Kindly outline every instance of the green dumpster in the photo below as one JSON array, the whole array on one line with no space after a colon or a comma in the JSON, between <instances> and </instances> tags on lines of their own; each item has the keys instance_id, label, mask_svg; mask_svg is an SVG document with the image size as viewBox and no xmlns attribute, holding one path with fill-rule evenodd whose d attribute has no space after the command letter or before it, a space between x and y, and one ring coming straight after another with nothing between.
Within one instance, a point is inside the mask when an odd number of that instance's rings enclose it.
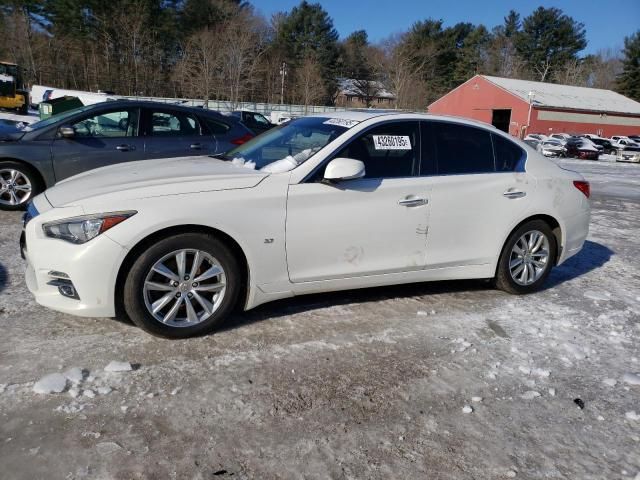
<instances>
[{"instance_id":1,"label":"green dumpster","mask_svg":"<svg viewBox=\"0 0 640 480\"><path fill-rule=\"evenodd\" d=\"M66 96L44 101L39 104L39 116L41 120L72 109L83 106L83 104L79 98L74 96Z\"/></svg>"}]
</instances>

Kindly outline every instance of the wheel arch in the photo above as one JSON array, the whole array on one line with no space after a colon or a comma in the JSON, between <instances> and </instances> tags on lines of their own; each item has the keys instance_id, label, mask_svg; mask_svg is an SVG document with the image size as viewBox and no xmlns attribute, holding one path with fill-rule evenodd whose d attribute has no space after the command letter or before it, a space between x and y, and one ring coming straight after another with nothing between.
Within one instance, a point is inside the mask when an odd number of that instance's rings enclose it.
<instances>
[{"instance_id":1,"label":"wheel arch","mask_svg":"<svg viewBox=\"0 0 640 480\"><path fill-rule=\"evenodd\" d=\"M43 190L46 189L47 184L46 183L43 175L41 171L35 166L33 164L18 158L8 157L0 157L0 162L13 162L18 163L25 166L29 170L35 174L36 180L39 184L39 185Z\"/></svg>"},{"instance_id":2,"label":"wheel arch","mask_svg":"<svg viewBox=\"0 0 640 480\"><path fill-rule=\"evenodd\" d=\"M134 247L130 249L121 264L118 270L114 292L114 303L117 316L124 316L123 294L122 294L127 275L134 263L137 257L150 245L155 242L173 235L189 233L197 233L211 235L216 237L228 246L238 258L242 272L242 283L239 297L243 306L245 305L249 294L250 276L250 271L248 259L244 251L240 245L232 236L221 230L207 226L195 224L186 224L167 227L152 233L138 241Z\"/></svg>"},{"instance_id":3,"label":"wheel arch","mask_svg":"<svg viewBox=\"0 0 640 480\"><path fill-rule=\"evenodd\" d=\"M547 214L535 214L527 217L514 226L503 239L495 267L496 273L503 252L508 240L515 231L523 225L528 222L536 220L542 220L550 227L554 235L556 242L556 258L553 259L553 265L555 266L561 257L564 242L563 237L564 232L560 223L554 216Z\"/></svg>"}]
</instances>

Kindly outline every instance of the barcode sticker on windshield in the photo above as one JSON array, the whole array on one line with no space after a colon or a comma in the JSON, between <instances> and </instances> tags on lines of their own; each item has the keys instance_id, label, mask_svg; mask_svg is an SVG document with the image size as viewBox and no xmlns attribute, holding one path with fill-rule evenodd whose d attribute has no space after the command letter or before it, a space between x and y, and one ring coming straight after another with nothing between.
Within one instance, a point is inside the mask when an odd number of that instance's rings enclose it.
<instances>
[{"instance_id":1,"label":"barcode sticker on windshield","mask_svg":"<svg viewBox=\"0 0 640 480\"><path fill-rule=\"evenodd\" d=\"M353 120L341 118L331 118L322 123L328 125L335 125L342 126L348 128L350 128L358 124L360 122Z\"/></svg>"},{"instance_id":2,"label":"barcode sticker on windshield","mask_svg":"<svg viewBox=\"0 0 640 480\"><path fill-rule=\"evenodd\" d=\"M374 146L376 150L411 150L412 148L410 138L409 136L383 135L373 135Z\"/></svg>"}]
</instances>

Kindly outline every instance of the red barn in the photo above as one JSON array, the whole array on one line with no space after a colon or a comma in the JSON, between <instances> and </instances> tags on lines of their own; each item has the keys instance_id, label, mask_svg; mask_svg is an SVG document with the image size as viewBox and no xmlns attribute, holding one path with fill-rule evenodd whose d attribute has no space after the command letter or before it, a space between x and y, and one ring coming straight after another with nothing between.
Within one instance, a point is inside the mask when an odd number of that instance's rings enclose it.
<instances>
[{"instance_id":1,"label":"red barn","mask_svg":"<svg viewBox=\"0 0 640 480\"><path fill-rule=\"evenodd\" d=\"M590 133L602 136L640 134L640 103L610 90L581 87L481 75L477 75L429 105L429 112L433 113L459 116L477 120L492 124L498 128L513 135L522 137L528 133Z\"/></svg>"}]
</instances>

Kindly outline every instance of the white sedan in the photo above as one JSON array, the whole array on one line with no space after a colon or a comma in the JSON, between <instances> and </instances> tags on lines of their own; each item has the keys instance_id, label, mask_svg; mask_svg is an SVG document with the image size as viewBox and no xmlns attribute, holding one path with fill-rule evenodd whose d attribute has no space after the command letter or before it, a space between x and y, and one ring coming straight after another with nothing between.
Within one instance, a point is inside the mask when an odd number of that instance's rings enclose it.
<instances>
[{"instance_id":1,"label":"white sedan","mask_svg":"<svg viewBox=\"0 0 640 480\"><path fill-rule=\"evenodd\" d=\"M491 278L498 288L517 295L539 290L553 267L580 251L587 235L590 214L589 185L579 174L562 169L521 142L488 125L449 117L388 112L343 112L295 119L221 156L152 160L121 164L90 171L61 182L35 198L26 213L22 249L27 259L26 283L39 304L70 314L95 317L112 317L125 312L133 322L149 332L166 337L186 337L209 332L224 320L236 305L248 310L268 301L310 293L435 280Z\"/></svg>"}]
</instances>

